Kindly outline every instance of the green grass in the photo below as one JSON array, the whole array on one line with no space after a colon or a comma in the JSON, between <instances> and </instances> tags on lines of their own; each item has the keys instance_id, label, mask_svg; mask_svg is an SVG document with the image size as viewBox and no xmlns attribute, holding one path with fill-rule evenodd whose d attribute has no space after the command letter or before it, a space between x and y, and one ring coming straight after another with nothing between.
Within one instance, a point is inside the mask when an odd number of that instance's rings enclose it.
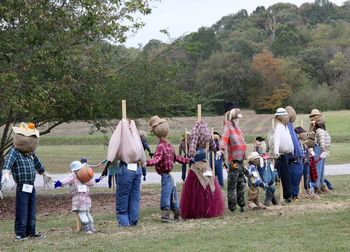
<instances>
[{"instance_id":1,"label":"green grass","mask_svg":"<svg viewBox=\"0 0 350 252\"><path fill-rule=\"evenodd\" d=\"M37 152L38 156L43 162L48 171L52 173L63 173L69 171L69 164L74 160L78 160L82 157L87 157L90 164L96 164L104 160L106 157L107 149L102 145L53 145L47 146L39 145ZM331 147L331 153L327 160L327 164L339 164L350 163L350 143L333 143ZM252 144L248 144L247 153L253 150ZM154 151L157 145L151 145L151 150ZM176 165L175 170L180 171L180 165ZM150 158L147 154L146 158L149 159ZM176 145L175 147L176 151L178 149Z\"/></svg>"},{"instance_id":2,"label":"green grass","mask_svg":"<svg viewBox=\"0 0 350 252\"><path fill-rule=\"evenodd\" d=\"M91 235L73 232L75 221L75 214L65 214L39 217L37 222L38 230L45 232L48 237L44 240L32 240L14 243L13 220L7 220L1 221L0 230L0 251L99 251L348 251L350 246L350 187L349 182L350 176L333 176L329 178L335 186L335 191L319 200L305 200L283 206L272 207L268 210L256 211L248 210L244 213L231 213L227 210L224 216L216 218L184 221L172 224L162 224L159 220L159 208L141 208L140 222L138 226L133 228L117 228L114 213L103 214L99 213L93 213L98 233ZM144 187L143 190L160 190L155 187Z\"/></svg>"}]
</instances>

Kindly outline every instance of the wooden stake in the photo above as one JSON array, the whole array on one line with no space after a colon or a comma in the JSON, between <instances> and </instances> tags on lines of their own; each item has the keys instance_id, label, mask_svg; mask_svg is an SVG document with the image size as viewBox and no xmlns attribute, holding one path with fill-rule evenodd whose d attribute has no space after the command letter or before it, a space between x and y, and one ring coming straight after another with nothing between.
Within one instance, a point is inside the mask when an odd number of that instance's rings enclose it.
<instances>
[{"instance_id":1,"label":"wooden stake","mask_svg":"<svg viewBox=\"0 0 350 252\"><path fill-rule=\"evenodd\" d=\"M303 118L301 118L300 126L303 128Z\"/></svg>"},{"instance_id":2,"label":"wooden stake","mask_svg":"<svg viewBox=\"0 0 350 252\"><path fill-rule=\"evenodd\" d=\"M214 148L211 152L212 165L213 175L215 179L215 167L216 169L215 164L215 159ZM214 136L214 128L212 128L211 131L212 131L213 141L215 141Z\"/></svg>"},{"instance_id":3,"label":"wooden stake","mask_svg":"<svg viewBox=\"0 0 350 252\"><path fill-rule=\"evenodd\" d=\"M272 129L276 128L275 127L275 118L273 118L272 121Z\"/></svg>"},{"instance_id":4,"label":"wooden stake","mask_svg":"<svg viewBox=\"0 0 350 252\"><path fill-rule=\"evenodd\" d=\"M185 150L187 157L188 155L188 139L187 132L187 128L185 128ZM189 168L187 164L186 165L186 178L187 178L189 170Z\"/></svg>"},{"instance_id":5,"label":"wooden stake","mask_svg":"<svg viewBox=\"0 0 350 252\"><path fill-rule=\"evenodd\" d=\"M80 232L82 228L81 220L80 219L78 213L76 213L76 231Z\"/></svg>"},{"instance_id":6,"label":"wooden stake","mask_svg":"<svg viewBox=\"0 0 350 252\"><path fill-rule=\"evenodd\" d=\"M122 100L122 119L126 119L127 118L126 113L126 100Z\"/></svg>"},{"instance_id":7,"label":"wooden stake","mask_svg":"<svg viewBox=\"0 0 350 252\"><path fill-rule=\"evenodd\" d=\"M112 181L112 192L115 192L115 175L112 175L112 179L111 177Z\"/></svg>"},{"instance_id":8,"label":"wooden stake","mask_svg":"<svg viewBox=\"0 0 350 252\"><path fill-rule=\"evenodd\" d=\"M201 104L199 104L197 105L198 115L198 120L199 122L202 118L202 113L201 109L202 111Z\"/></svg>"}]
</instances>

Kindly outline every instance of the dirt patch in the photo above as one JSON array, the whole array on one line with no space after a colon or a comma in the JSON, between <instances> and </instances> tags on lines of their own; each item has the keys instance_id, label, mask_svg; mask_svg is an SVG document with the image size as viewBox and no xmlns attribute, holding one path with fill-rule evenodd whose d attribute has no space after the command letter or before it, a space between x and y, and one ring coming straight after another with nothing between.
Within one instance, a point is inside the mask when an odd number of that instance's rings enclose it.
<instances>
[{"instance_id":1,"label":"dirt patch","mask_svg":"<svg viewBox=\"0 0 350 252\"><path fill-rule=\"evenodd\" d=\"M71 212L71 196L68 194L62 194L58 195L37 195L37 216L47 216L60 214L67 213ZM111 213L115 213L115 193L96 193L91 195L92 205L92 212L102 214ZM0 220L15 218L15 196L8 196L1 200L0 201ZM146 192L142 193L141 200L141 208L159 207L160 196L158 192Z\"/></svg>"}]
</instances>

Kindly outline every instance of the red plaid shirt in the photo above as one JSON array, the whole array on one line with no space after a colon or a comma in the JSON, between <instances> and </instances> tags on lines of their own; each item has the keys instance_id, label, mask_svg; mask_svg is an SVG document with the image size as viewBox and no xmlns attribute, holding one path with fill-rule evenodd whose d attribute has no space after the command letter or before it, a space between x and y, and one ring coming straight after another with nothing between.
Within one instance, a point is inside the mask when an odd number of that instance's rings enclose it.
<instances>
[{"instance_id":1,"label":"red plaid shirt","mask_svg":"<svg viewBox=\"0 0 350 252\"><path fill-rule=\"evenodd\" d=\"M245 154L247 146L246 145L243 134L239 127L235 125L230 121L225 121L224 128L224 132L223 132L220 144L220 150L225 151L227 146L228 154L228 161L238 160L241 161L245 159Z\"/></svg>"},{"instance_id":2,"label":"red plaid shirt","mask_svg":"<svg viewBox=\"0 0 350 252\"><path fill-rule=\"evenodd\" d=\"M314 184L317 181L318 177L316 166L316 162L317 163L314 158L315 157L310 156L309 160L310 168L309 166L310 172L310 179Z\"/></svg>"},{"instance_id":3,"label":"red plaid shirt","mask_svg":"<svg viewBox=\"0 0 350 252\"><path fill-rule=\"evenodd\" d=\"M167 173L171 172L173 168L174 162L179 162L177 163L185 164L189 163L189 159L184 157L178 156L176 156L174 147L164 139L161 139L158 145L155 153L153 157L153 159L149 160L146 161L147 166L155 166L155 168L158 174Z\"/></svg>"}]
</instances>

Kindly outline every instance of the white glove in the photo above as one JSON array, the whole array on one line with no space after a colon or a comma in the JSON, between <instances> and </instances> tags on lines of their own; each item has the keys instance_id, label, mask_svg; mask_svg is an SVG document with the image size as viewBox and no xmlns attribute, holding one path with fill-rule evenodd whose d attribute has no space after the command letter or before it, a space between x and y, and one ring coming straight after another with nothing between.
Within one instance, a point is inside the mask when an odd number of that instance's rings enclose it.
<instances>
[{"instance_id":1,"label":"white glove","mask_svg":"<svg viewBox=\"0 0 350 252\"><path fill-rule=\"evenodd\" d=\"M328 153L326 152L322 152L320 155L321 160L322 159L325 159L328 155Z\"/></svg>"},{"instance_id":2,"label":"white glove","mask_svg":"<svg viewBox=\"0 0 350 252\"><path fill-rule=\"evenodd\" d=\"M51 187L53 186L53 182L52 178L48 175L49 174L45 172L41 175L43 175L44 185L44 187Z\"/></svg>"},{"instance_id":3,"label":"white glove","mask_svg":"<svg viewBox=\"0 0 350 252\"><path fill-rule=\"evenodd\" d=\"M2 171L2 177L1 184L7 186L7 185L9 182L11 173L10 170L4 169Z\"/></svg>"},{"instance_id":4,"label":"white glove","mask_svg":"<svg viewBox=\"0 0 350 252\"><path fill-rule=\"evenodd\" d=\"M3 199L3 195L1 191L0 192L0 199Z\"/></svg>"},{"instance_id":5,"label":"white glove","mask_svg":"<svg viewBox=\"0 0 350 252\"><path fill-rule=\"evenodd\" d=\"M309 155L312 157L316 156L315 155L315 153L313 149L311 147L309 150L308 148Z\"/></svg>"},{"instance_id":6,"label":"white glove","mask_svg":"<svg viewBox=\"0 0 350 252\"><path fill-rule=\"evenodd\" d=\"M216 152L216 160L220 160L223 155L222 150L221 152L220 150Z\"/></svg>"}]
</instances>

